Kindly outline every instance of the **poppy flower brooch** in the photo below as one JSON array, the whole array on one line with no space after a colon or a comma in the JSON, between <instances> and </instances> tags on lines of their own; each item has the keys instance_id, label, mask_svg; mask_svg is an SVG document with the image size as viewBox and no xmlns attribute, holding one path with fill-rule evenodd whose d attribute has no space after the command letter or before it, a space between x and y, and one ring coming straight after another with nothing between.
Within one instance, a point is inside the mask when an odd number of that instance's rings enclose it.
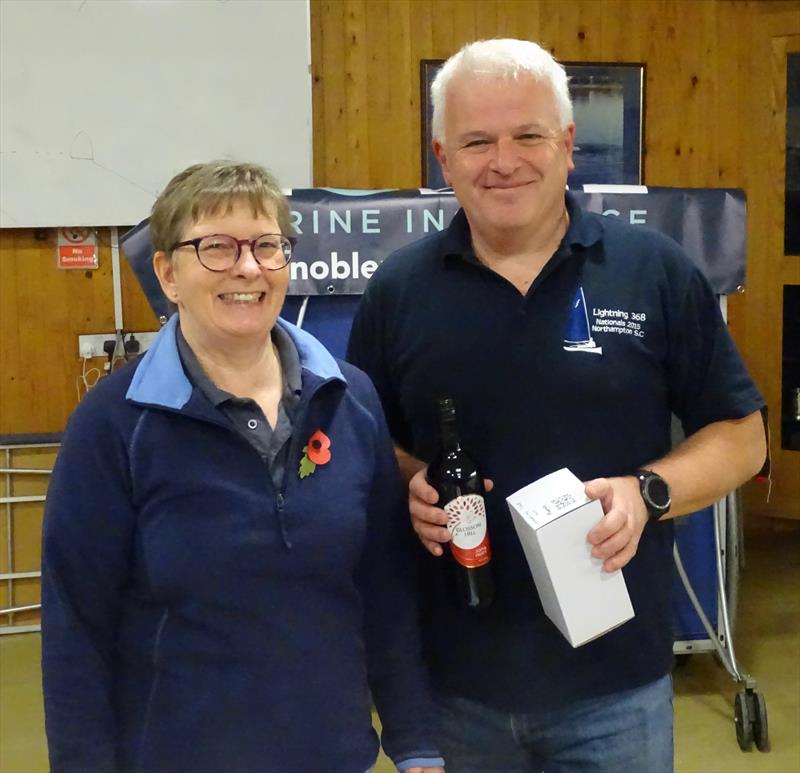
<instances>
[{"instance_id":1,"label":"poppy flower brooch","mask_svg":"<svg viewBox=\"0 0 800 773\"><path fill-rule=\"evenodd\" d=\"M330 450L331 442L328 436L323 433L321 429L317 429L310 437L306 445L303 449L303 455L301 458L299 468L299 477L302 479L310 475L316 471L317 465L323 465L328 463L331 458L331 452Z\"/></svg>"}]
</instances>

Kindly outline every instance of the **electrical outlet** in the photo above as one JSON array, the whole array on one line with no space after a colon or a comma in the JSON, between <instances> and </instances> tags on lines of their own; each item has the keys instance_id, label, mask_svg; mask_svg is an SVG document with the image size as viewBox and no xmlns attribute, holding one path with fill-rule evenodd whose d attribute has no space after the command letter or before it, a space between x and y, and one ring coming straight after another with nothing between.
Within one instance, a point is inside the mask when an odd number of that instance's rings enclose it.
<instances>
[{"instance_id":1,"label":"electrical outlet","mask_svg":"<svg viewBox=\"0 0 800 773\"><path fill-rule=\"evenodd\" d=\"M106 341L116 341L114 356L124 356L122 344L114 332L106 334L93 334L79 335L79 356L83 358L108 357L103 347ZM138 354L148 349L157 333L153 332L133 332L133 336L140 346ZM125 332L125 341L130 339L131 333ZM133 353L130 357L136 357Z\"/></svg>"}]
</instances>

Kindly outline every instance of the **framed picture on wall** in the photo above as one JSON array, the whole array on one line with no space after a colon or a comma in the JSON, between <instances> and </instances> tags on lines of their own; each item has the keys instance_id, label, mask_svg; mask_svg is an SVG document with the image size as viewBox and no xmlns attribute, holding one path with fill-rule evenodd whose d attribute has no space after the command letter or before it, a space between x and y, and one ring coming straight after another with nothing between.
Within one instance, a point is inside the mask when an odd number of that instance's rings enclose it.
<instances>
[{"instance_id":1,"label":"framed picture on wall","mask_svg":"<svg viewBox=\"0 0 800 773\"><path fill-rule=\"evenodd\" d=\"M576 127L574 158L576 169L569 175L568 185L578 187L586 183L638 185L644 182L642 155L644 129L645 65L640 63L585 63L565 62L564 66L568 74ZM424 59L420 62L422 170L421 180L423 187L440 188L446 185L431 146L431 123L430 86L443 60Z\"/></svg>"}]
</instances>

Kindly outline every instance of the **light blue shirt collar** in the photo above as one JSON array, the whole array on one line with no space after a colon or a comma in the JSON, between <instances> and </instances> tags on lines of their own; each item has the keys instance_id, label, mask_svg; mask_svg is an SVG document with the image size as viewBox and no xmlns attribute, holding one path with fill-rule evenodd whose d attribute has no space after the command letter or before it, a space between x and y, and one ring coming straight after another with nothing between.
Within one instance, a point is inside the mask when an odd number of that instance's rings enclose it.
<instances>
[{"instance_id":1,"label":"light blue shirt collar","mask_svg":"<svg viewBox=\"0 0 800 773\"><path fill-rule=\"evenodd\" d=\"M191 397L193 387L183 371L176 341L176 329L178 322L178 314L174 314L159 332L137 368L126 395L127 399L139 403L164 407L178 410L184 407ZM298 352L301 367L325 380L338 379L347 383L335 359L315 337L279 317L277 323L291 338Z\"/></svg>"}]
</instances>

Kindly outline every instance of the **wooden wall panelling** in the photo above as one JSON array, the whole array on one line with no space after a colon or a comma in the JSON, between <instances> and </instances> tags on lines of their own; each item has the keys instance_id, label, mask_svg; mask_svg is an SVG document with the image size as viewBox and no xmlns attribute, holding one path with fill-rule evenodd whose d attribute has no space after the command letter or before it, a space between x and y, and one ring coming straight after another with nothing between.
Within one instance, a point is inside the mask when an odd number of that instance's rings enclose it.
<instances>
[{"instance_id":1,"label":"wooden wall panelling","mask_svg":"<svg viewBox=\"0 0 800 773\"><path fill-rule=\"evenodd\" d=\"M23 360L19 326L19 307L21 300L17 291L18 263L25 258L16 248L14 242L15 231L4 230L0 232L0 330L2 334L0 341L0 429L7 424L6 414L11 412L11 396L19 393L19 384L22 380L21 364Z\"/></svg>"},{"instance_id":2,"label":"wooden wall panelling","mask_svg":"<svg viewBox=\"0 0 800 773\"><path fill-rule=\"evenodd\" d=\"M542 15L541 31L530 36L537 42L537 33L545 39L554 41L552 47L556 49L556 56L569 61L597 61L606 59L603 49L603 30L606 23L603 3L582 0L574 3L548 3L548 12ZM557 24L554 30L549 29L545 20L552 18Z\"/></svg>"},{"instance_id":3,"label":"wooden wall panelling","mask_svg":"<svg viewBox=\"0 0 800 773\"><path fill-rule=\"evenodd\" d=\"M321 24L311 24L312 31L320 29L318 41L312 40L312 44L316 44L312 56L313 83L312 98L322 102L322 113L325 121L324 125L314 127L314 167L315 185L342 186L348 185L345 168L347 128L345 93L345 76L344 55L345 43L344 22L345 4L339 0L327 0L318 11L322 18Z\"/></svg>"},{"instance_id":4,"label":"wooden wall panelling","mask_svg":"<svg viewBox=\"0 0 800 773\"><path fill-rule=\"evenodd\" d=\"M462 7L458 0L441 0L434 6L430 4L430 8L433 48L432 58L442 58L457 49L454 37L454 19L458 14L472 13L472 3L469 9Z\"/></svg>"},{"instance_id":5,"label":"wooden wall panelling","mask_svg":"<svg viewBox=\"0 0 800 773\"><path fill-rule=\"evenodd\" d=\"M370 44L367 37L365 0L345 0L345 33L346 37L345 60L345 105L347 121L347 155L345 162L348 179L356 181L355 187L369 188L370 172L369 122L368 97L369 62L367 49Z\"/></svg>"},{"instance_id":6,"label":"wooden wall panelling","mask_svg":"<svg viewBox=\"0 0 800 773\"><path fill-rule=\"evenodd\" d=\"M680 131L687 107L682 103L684 72L683 58L687 55L682 49L679 58L675 54L681 32L680 13L673 2L659 6L660 13L649 17L644 32L644 60L647 66L646 143L647 152L645 182L650 185L675 185L682 179L692 140L688 133Z\"/></svg>"},{"instance_id":7,"label":"wooden wall panelling","mask_svg":"<svg viewBox=\"0 0 800 773\"><path fill-rule=\"evenodd\" d=\"M466 7L455 9L452 21L452 38L450 46L450 52L457 50L467 43L484 36L477 30L476 19L476 7L474 3ZM449 56L449 53L445 53L443 57Z\"/></svg>"},{"instance_id":8,"label":"wooden wall panelling","mask_svg":"<svg viewBox=\"0 0 800 773\"><path fill-rule=\"evenodd\" d=\"M397 125L398 130L404 129L406 134L394 133L393 140L397 151L408 156L412 161L412 168L403 170L403 174L398 173L396 177L385 178L380 186L386 185L388 180L398 180L393 185L412 188L421 185L422 180L421 173L422 156L421 141L421 111L427 96L420 91L420 59L434 58L433 25L429 4L415 0L411 1L409 11L410 45L408 51L409 58L404 63L404 70L412 88L412 96L408 119ZM406 141L406 137L416 137L416 141L412 143Z\"/></svg>"},{"instance_id":9,"label":"wooden wall panelling","mask_svg":"<svg viewBox=\"0 0 800 773\"><path fill-rule=\"evenodd\" d=\"M368 151L368 166L366 171L367 187L372 188L378 187L377 180L393 170L391 104L392 78L392 60L389 55L390 43L393 33L389 26L389 5L380 3L371 13L366 16L364 30L364 43L366 58L368 63L363 73L366 102L365 108L366 136Z\"/></svg>"},{"instance_id":10,"label":"wooden wall panelling","mask_svg":"<svg viewBox=\"0 0 800 773\"><path fill-rule=\"evenodd\" d=\"M486 2L479 4L475 7L475 21L476 29L481 36L492 36L492 30L498 37L502 36L502 32L499 21L499 14L505 19L509 16L504 11L499 12L496 0L487 0Z\"/></svg>"},{"instance_id":11,"label":"wooden wall panelling","mask_svg":"<svg viewBox=\"0 0 800 773\"><path fill-rule=\"evenodd\" d=\"M63 430L69 415L77 403L76 380L83 366L78 354L78 334L114 331L113 292L109 228L98 229L99 268L95 270L59 270L56 266L56 229L43 230L44 240L37 239L33 229L3 229L0 233L0 328L4 333L0 348L0 434L56 433ZM157 330L157 322L125 258L121 257L123 316L125 327L130 330ZM91 361L91 367L102 367L103 359Z\"/></svg>"},{"instance_id":12,"label":"wooden wall panelling","mask_svg":"<svg viewBox=\"0 0 800 773\"><path fill-rule=\"evenodd\" d=\"M80 366L77 335L84 332L104 332L113 329L113 313L110 252L107 230L101 230L98 242L99 268L93 271L59 270L56 266L56 231L48 228L45 240L37 240L32 229L4 229L0 234L0 263L3 267L2 288L3 304L2 318L4 361L0 378L0 434L58 432L63 430L67 417L77 403L75 382ZM6 307L6 298L12 292L14 296L12 319ZM16 339L7 349L6 331Z\"/></svg>"},{"instance_id":13,"label":"wooden wall panelling","mask_svg":"<svg viewBox=\"0 0 800 773\"><path fill-rule=\"evenodd\" d=\"M389 55L384 67L379 70L380 79L371 85L372 89L386 92L388 100L388 114L378 127L384 138L388 154L379 163L375 174L371 177L374 187L381 187L381 181L389 179L419 179L420 169L419 153L409 155L396 138L412 134L418 124L415 118L419 111L419 90L414 76L418 71L418 62L414 62L412 55L411 30L412 0L396 0L388 5L388 49Z\"/></svg>"},{"instance_id":14,"label":"wooden wall panelling","mask_svg":"<svg viewBox=\"0 0 800 773\"><path fill-rule=\"evenodd\" d=\"M511 37L528 38L534 39L539 30L539 4L529 2L525 0L514 0L510 3L503 0L495 0L496 16L496 28L484 27L479 30L479 37L483 39L495 37L507 38ZM445 58L455 52L451 51L443 54Z\"/></svg>"},{"instance_id":15,"label":"wooden wall panelling","mask_svg":"<svg viewBox=\"0 0 800 773\"><path fill-rule=\"evenodd\" d=\"M732 85L747 83L752 35L747 35L744 23L749 16L738 11L730 3L720 3L718 10L713 38L718 41L715 73L716 96L713 115L721 116L741 116L744 90ZM727 122L724 131L715 130L709 125L706 130L715 132L713 144L717 154L716 167L709 170L711 180L716 175L716 186L725 187L742 184L741 161L748 121L732 120Z\"/></svg>"},{"instance_id":16,"label":"wooden wall panelling","mask_svg":"<svg viewBox=\"0 0 800 773\"><path fill-rule=\"evenodd\" d=\"M326 123L323 72L321 64L325 59L325 43L323 19L323 12L310 14L310 43L312 51L318 52L318 56L312 57L311 66L312 94L312 135L325 131ZM315 144L312 162L313 185L318 185L317 181L326 165L326 155L327 143L323 142Z\"/></svg>"},{"instance_id":17,"label":"wooden wall panelling","mask_svg":"<svg viewBox=\"0 0 800 773\"><path fill-rule=\"evenodd\" d=\"M602 39L603 57L605 61L620 61L640 62L645 60L641 50L641 45L647 39L644 34L632 34L632 28L634 24L643 31L647 29L647 25L652 17L652 13L649 9L649 5L642 3L638 0L602 0L603 9L602 13L604 21L602 31Z\"/></svg>"},{"instance_id":18,"label":"wooden wall panelling","mask_svg":"<svg viewBox=\"0 0 800 773\"><path fill-rule=\"evenodd\" d=\"M718 83L717 70L719 42L716 36L716 3L706 0L695 4L693 16L688 20L685 14L680 13L679 42L682 53L678 58L683 69L678 102L671 106L680 126L679 131L691 137L681 179L672 183L690 187L700 187L717 184L711 171L718 167L718 143L709 140L709 115L718 115L716 87Z\"/></svg>"}]
</instances>

